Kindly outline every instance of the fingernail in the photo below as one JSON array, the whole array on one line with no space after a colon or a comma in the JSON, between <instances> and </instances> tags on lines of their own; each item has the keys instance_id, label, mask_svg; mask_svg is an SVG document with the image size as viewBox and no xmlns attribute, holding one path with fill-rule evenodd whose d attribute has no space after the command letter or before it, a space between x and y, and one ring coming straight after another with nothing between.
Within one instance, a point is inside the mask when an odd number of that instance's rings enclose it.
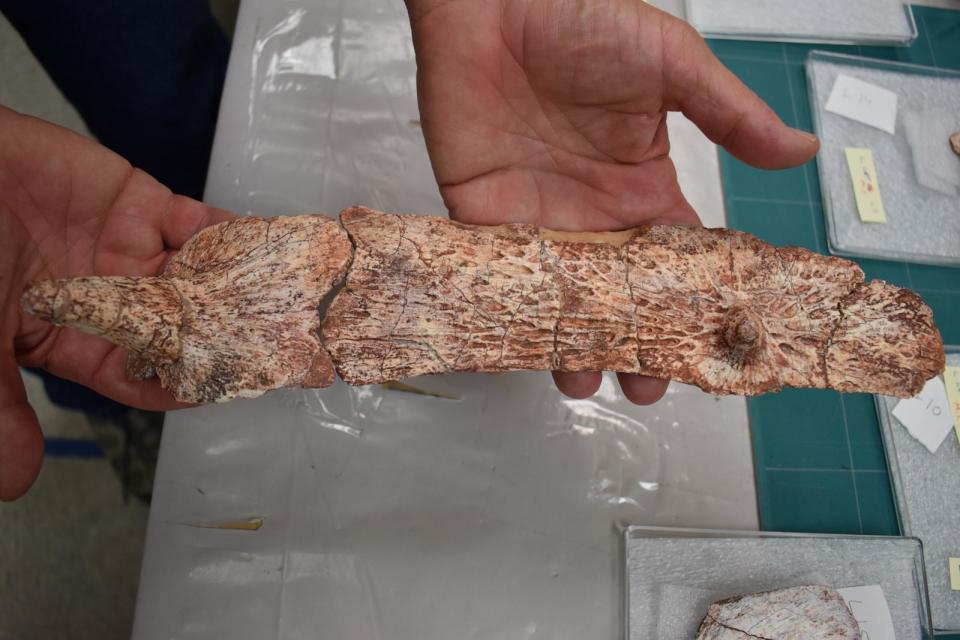
<instances>
[{"instance_id":1,"label":"fingernail","mask_svg":"<svg viewBox=\"0 0 960 640\"><path fill-rule=\"evenodd\" d=\"M818 144L819 141L817 136L812 133L806 131L795 129L795 133L800 137L801 137L809 144Z\"/></svg>"}]
</instances>

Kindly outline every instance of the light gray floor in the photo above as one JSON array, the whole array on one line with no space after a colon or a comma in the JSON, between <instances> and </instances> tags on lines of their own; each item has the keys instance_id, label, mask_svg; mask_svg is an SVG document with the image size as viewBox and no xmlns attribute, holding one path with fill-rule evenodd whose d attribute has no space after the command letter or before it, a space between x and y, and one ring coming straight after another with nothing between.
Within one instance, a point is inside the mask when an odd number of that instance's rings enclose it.
<instances>
[{"instance_id":1,"label":"light gray floor","mask_svg":"<svg viewBox=\"0 0 960 640\"><path fill-rule=\"evenodd\" d=\"M120 485L105 458L48 458L36 486L21 500L11 504L0 504L0 623L0 639L81 638L119 639L129 637L146 525L147 508L133 501L123 505ZM76 111L67 103L8 22L0 16L0 104L89 135ZM83 416L51 405L38 378L24 373L30 398L47 437L92 439L92 434Z\"/></svg>"},{"instance_id":2,"label":"light gray floor","mask_svg":"<svg viewBox=\"0 0 960 640\"><path fill-rule=\"evenodd\" d=\"M11 504L0 503L0 640L67 639L121 640L130 636L148 509L134 499L124 504L120 484L105 458L48 458L38 481L25 498ZM76 111L67 103L9 23L0 14L0 104L89 135ZM92 439L92 433L83 415L60 409L50 403L38 378L24 372L29 396L47 437ZM216 17L232 27L238 0L213 0Z\"/></svg>"},{"instance_id":3,"label":"light gray floor","mask_svg":"<svg viewBox=\"0 0 960 640\"><path fill-rule=\"evenodd\" d=\"M13 640L46 639L122 639L130 636L148 509L135 501L123 504L119 483L105 459L62 459L47 460L38 482L26 497L16 503L0 505L0 593L0 638ZM83 428L82 418L75 419L68 429Z\"/></svg>"}]
</instances>

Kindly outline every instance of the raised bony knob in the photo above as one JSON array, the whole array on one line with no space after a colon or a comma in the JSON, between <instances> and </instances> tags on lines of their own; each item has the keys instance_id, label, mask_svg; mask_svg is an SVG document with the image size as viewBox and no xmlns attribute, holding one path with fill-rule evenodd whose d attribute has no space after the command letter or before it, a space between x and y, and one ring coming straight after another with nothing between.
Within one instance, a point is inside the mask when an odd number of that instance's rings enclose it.
<instances>
[{"instance_id":1,"label":"raised bony knob","mask_svg":"<svg viewBox=\"0 0 960 640\"><path fill-rule=\"evenodd\" d=\"M742 306L735 306L730 309L722 326L721 333L722 342L729 349L729 359L737 365L741 365L752 357L762 347L763 325L758 316L750 310Z\"/></svg>"}]
</instances>

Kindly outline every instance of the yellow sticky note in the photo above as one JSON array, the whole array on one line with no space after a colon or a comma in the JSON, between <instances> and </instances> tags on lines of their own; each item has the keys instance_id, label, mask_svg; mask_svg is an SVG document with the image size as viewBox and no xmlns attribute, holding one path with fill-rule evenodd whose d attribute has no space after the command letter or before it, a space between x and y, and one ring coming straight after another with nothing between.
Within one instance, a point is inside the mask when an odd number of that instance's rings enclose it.
<instances>
[{"instance_id":1,"label":"yellow sticky note","mask_svg":"<svg viewBox=\"0 0 960 640\"><path fill-rule=\"evenodd\" d=\"M946 366L944 373L944 380L949 408L954 422L954 427L959 441L960 439L960 366Z\"/></svg>"},{"instance_id":2,"label":"yellow sticky note","mask_svg":"<svg viewBox=\"0 0 960 640\"><path fill-rule=\"evenodd\" d=\"M857 207L860 218L863 222L882 223L886 222L885 212L880 194L877 174L871 150L866 148L846 148L845 153L853 186Z\"/></svg>"},{"instance_id":3,"label":"yellow sticky note","mask_svg":"<svg viewBox=\"0 0 960 640\"><path fill-rule=\"evenodd\" d=\"M949 563L949 570L951 589L956 591L960 591L960 558L950 557L948 561Z\"/></svg>"}]
</instances>

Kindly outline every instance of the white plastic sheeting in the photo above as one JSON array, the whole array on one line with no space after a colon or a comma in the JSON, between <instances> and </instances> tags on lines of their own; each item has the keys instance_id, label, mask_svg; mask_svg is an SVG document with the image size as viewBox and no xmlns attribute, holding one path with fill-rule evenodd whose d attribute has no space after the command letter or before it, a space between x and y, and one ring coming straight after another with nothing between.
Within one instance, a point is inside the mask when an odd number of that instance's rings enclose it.
<instances>
[{"instance_id":1,"label":"white plastic sheeting","mask_svg":"<svg viewBox=\"0 0 960 640\"><path fill-rule=\"evenodd\" d=\"M622 399L611 376L593 399L573 400L559 396L545 372L497 376L459 375L408 381L432 396L375 387L277 391L262 397L168 415L157 474L134 633L138 640L178 638L286 639L611 638L621 634L621 577L616 526L619 522L746 529L758 527L745 404L741 398L715 398L687 386L672 384L666 398L653 407L634 407ZM235 211L268 215L337 210L357 202L386 210L443 213L418 124L413 54L405 12L400 0L246 1L241 8L208 186L209 202ZM672 118L678 167L689 198L714 226L722 221L715 151L685 120ZM260 518L263 525L254 531L215 527Z\"/></svg>"}]
</instances>

